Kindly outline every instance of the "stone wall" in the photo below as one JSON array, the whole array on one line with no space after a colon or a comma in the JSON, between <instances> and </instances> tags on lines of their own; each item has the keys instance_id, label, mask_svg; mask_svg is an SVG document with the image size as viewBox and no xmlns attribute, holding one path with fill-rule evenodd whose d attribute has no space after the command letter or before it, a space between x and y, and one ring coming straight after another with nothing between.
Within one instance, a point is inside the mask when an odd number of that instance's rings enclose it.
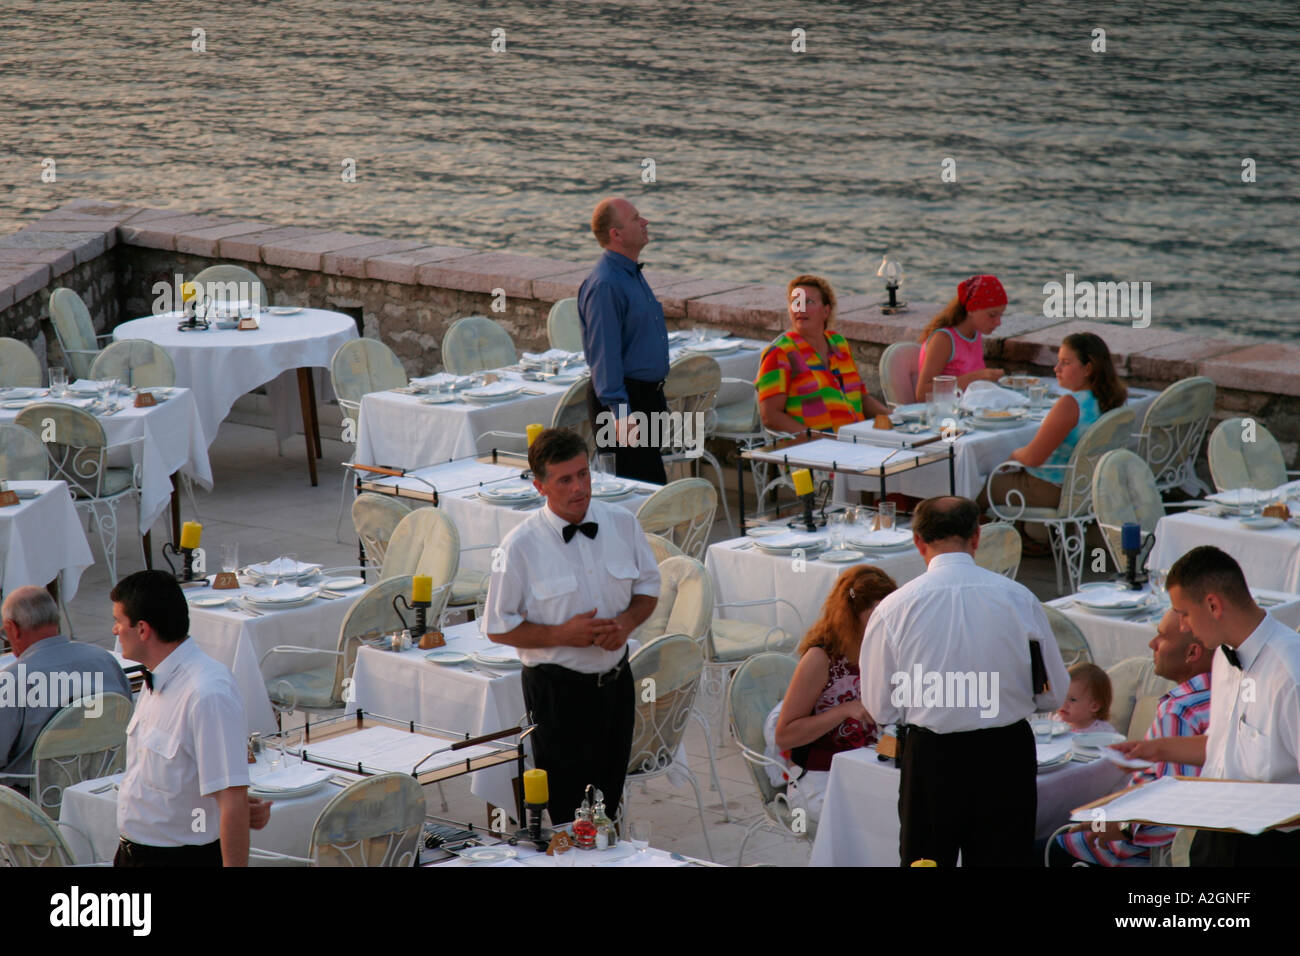
<instances>
[{"instance_id":1,"label":"stone wall","mask_svg":"<svg viewBox=\"0 0 1300 956\"><path fill-rule=\"evenodd\" d=\"M500 321L523 351L546 348L546 314L555 300L575 295L599 250L584 244L581 261L558 260L338 232L323 228L291 227L84 199L65 204L12 236L0 237L0 332L40 346L39 323L42 319L51 353L58 353L45 308L51 289L64 284L83 295L100 331L153 310L153 285L222 261L245 265L263 280L273 304L296 304L344 311L359 317L365 334L390 344L410 374L426 374L440 367L439 343L452 320L468 314L486 314ZM1008 315L985 347L989 366L1049 375L1061 338L1072 331L1094 331L1107 339L1121 375L1132 384L1159 389L1190 375L1208 375L1219 388L1217 416L1248 415L1261 419L1278 438L1291 462L1300 439L1300 346L1077 320L1062 321L1024 313ZM730 282L649 268L644 274L663 305L671 327L713 326L756 338L771 338L786 326L785 285ZM837 327L850 341L868 387L879 393L878 363L883 350L895 341L914 340L939 306L913 302L905 314L883 315L876 296L848 295L839 300Z\"/></svg>"}]
</instances>

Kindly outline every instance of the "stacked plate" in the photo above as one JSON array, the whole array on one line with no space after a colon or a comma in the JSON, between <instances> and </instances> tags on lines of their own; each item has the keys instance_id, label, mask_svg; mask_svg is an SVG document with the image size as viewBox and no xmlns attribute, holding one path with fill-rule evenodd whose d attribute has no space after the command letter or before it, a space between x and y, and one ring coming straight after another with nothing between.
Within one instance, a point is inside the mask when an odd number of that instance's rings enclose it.
<instances>
[{"instance_id":1,"label":"stacked plate","mask_svg":"<svg viewBox=\"0 0 1300 956\"><path fill-rule=\"evenodd\" d=\"M882 554L904 552L913 547L912 532L896 528L887 530L866 531L850 530L846 536L847 543L853 547L861 549L869 553Z\"/></svg>"},{"instance_id":2,"label":"stacked plate","mask_svg":"<svg viewBox=\"0 0 1300 956\"><path fill-rule=\"evenodd\" d=\"M245 568L245 573L259 583L276 581L277 577L281 582L288 581L300 582L316 575L321 569L321 565L295 561L282 557L265 563L251 565Z\"/></svg>"},{"instance_id":3,"label":"stacked plate","mask_svg":"<svg viewBox=\"0 0 1300 956\"><path fill-rule=\"evenodd\" d=\"M908 404L899 406L894 409L892 415L904 421L918 421L924 418L926 413L926 406L923 402L914 404Z\"/></svg>"},{"instance_id":4,"label":"stacked plate","mask_svg":"<svg viewBox=\"0 0 1300 956\"><path fill-rule=\"evenodd\" d=\"M1026 391L1031 387L1035 385L1042 384L1043 380L1037 377L1018 375L1004 376L998 380L997 384L1003 387L1021 391Z\"/></svg>"},{"instance_id":5,"label":"stacked plate","mask_svg":"<svg viewBox=\"0 0 1300 956\"><path fill-rule=\"evenodd\" d=\"M282 584L268 588L251 590L242 596L243 602L257 610L281 610L306 606L316 598L318 591L314 588L288 584Z\"/></svg>"},{"instance_id":6,"label":"stacked plate","mask_svg":"<svg viewBox=\"0 0 1300 956\"><path fill-rule=\"evenodd\" d=\"M1115 585L1099 583L1083 586L1080 592L1074 599L1075 603L1089 612L1105 616L1126 616L1153 605L1151 595L1143 591L1134 591Z\"/></svg>"},{"instance_id":7,"label":"stacked plate","mask_svg":"<svg viewBox=\"0 0 1300 956\"><path fill-rule=\"evenodd\" d=\"M1247 488L1222 491L1206 496L1208 500L1223 506L1230 514L1239 514L1243 507L1256 507L1261 508L1269 504L1277 498L1276 492L1271 490L1265 491Z\"/></svg>"},{"instance_id":8,"label":"stacked plate","mask_svg":"<svg viewBox=\"0 0 1300 956\"><path fill-rule=\"evenodd\" d=\"M583 352L572 352L560 349L551 349L542 353L524 353L519 361L520 366L527 369L538 369L543 368L549 363L553 363L562 368L567 365L578 363L583 359Z\"/></svg>"},{"instance_id":9,"label":"stacked plate","mask_svg":"<svg viewBox=\"0 0 1300 956\"><path fill-rule=\"evenodd\" d=\"M524 387L521 383L503 381L466 390L462 394L463 399L480 404L488 404L505 401L517 397Z\"/></svg>"},{"instance_id":10,"label":"stacked plate","mask_svg":"<svg viewBox=\"0 0 1300 956\"><path fill-rule=\"evenodd\" d=\"M592 493L593 497L609 500L621 498L631 494L634 489L634 483L620 479L598 479L592 481Z\"/></svg>"},{"instance_id":11,"label":"stacked plate","mask_svg":"<svg viewBox=\"0 0 1300 956\"><path fill-rule=\"evenodd\" d=\"M775 554L790 555L796 550L812 551L825 549L826 541L823 535L804 532L785 531L770 535L754 538L755 547L765 552Z\"/></svg>"},{"instance_id":12,"label":"stacked plate","mask_svg":"<svg viewBox=\"0 0 1300 956\"><path fill-rule=\"evenodd\" d=\"M1027 410L1017 408L1013 409L983 409L975 411L972 415L970 420L972 425L978 428L992 430L1016 428L1024 424L1027 418Z\"/></svg>"},{"instance_id":13,"label":"stacked plate","mask_svg":"<svg viewBox=\"0 0 1300 956\"><path fill-rule=\"evenodd\" d=\"M725 354L736 351L740 344L737 340L725 339L715 339L701 342L699 341L687 343L683 347L686 352L714 355Z\"/></svg>"},{"instance_id":14,"label":"stacked plate","mask_svg":"<svg viewBox=\"0 0 1300 956\"><path fill-rule=\"evenodd\" d=\"M1117 733L1101 732L1076 734L1072 740L1073 753L1082 758L1091 759L1100 758L1102 749L1122 742L1126 739L1124 735Z\"/></svg>"},{"instance_id":15,"label":"stacked plate","mask_svg":"<svg viewBox=\"0 0 1300 956\"><path fill-rule=\"evenodd\" d=\"M272 799L282 799L307 795L320 789L329 782L331 774L312 764L299 764L269 770L259 773L255 770L250 775L250 784L249 795Z\"/></svg>"},{"instance_id":16,"label":"stacked plate","mask_svg":"<svg viewBox=\"0 0 1300 956\"><path fill-rule=\"evenodd\" d=\"M509 645L491 644L473 653L469 656L476 662L493 667L522 667L522 663L518 655L517 649Z\"/></svg>"},{"instance_id":17,"label":"stacked plate","mask_svg":"<svg viewBox=\"0 0 1300 956\"><path fill-rule=\"evenodd\" d=\"M490 503L506 505L517 505L530 503L538 500L542 497L533 487L521 484L511 484L499 486L484 487L479 490L478 497Z\"/></svg>"},{"instance_id":18,"label":"stacked plate","mask_svg":"<svg viewBox=\"0 0 1300 956\"><path fill-rule=\"evenodd\" d=\"M1054 738L1049 742L1036 745L1038 773L1045 773L1062 767L1070 763L1073 758L1072 744L1070 738L1058 739Z\"/></svg>"},{"instance_id":19,"label":"stacked plate","mask_svg":"<svg viewBox=\"0 0 1300 956\"><path fill-rule=\"evenodd\" d=\"M418 394L427 392L431 389L437 387L452 391L469 387L471 383L471 376L459 376L448 373L437 373L430 376L410 380L408 388L411 392Z\"/></svg>"}]
</instances>

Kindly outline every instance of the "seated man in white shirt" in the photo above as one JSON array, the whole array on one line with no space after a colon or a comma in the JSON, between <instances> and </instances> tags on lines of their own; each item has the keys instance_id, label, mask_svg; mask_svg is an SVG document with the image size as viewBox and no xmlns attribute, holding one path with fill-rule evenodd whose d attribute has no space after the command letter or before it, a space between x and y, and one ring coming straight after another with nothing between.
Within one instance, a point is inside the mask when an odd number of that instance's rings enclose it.
<instances>
[{"instance_id":1,"label":"seated man in white shirt","mask_svg":"<svg viewBox=\"0 0 1300 956\"><path fill-rule=\"evenodd\" d=\"M174 577L162 571L140 571L121 580L112 591L114 630L125 656L145 665L146 688L141 692L127 734L126 770L119 789L117 812L120 841L114 866L247 866L249 843L247 732L242 699L230 671L204 654L188 636L188 605Z\"/></svg>"},{"instance_id":2,"label":"seated man in white shirt","mask_svg":"<svg viewBox=\"0 0 1300 956\"><path fill-rule=\"evenodd\" d=\"M1202 766L1200 777L1207 778L1300 784L1300 635L1256 605L1237 561L1215 546L1200 546L1186 553L1171 567L1167 579L1168 598L1183 627L1214 653L1211 675L1209 728L1205 736L1161 738L1121 744L1115 748L1136 758ZM1258 836L1199 830L1191 846L1190 863L1199 866L1300 865L1300 829L1266 831Z\"/></svg>"},{"instance_id":3,"label":"seated man in white shirt","mask_svg":"<svg viewBox=\"0 0 1300 956\"><path fill-rule=\"evenodd\" d=\"M550 818L555 825L572 820L588 783L602 790L610 818L617 813L631 749L635 700L627 657L626 638L654 611L660 587L658 567L642 529L630 510L592 499L586 442L568 429L546 429L531 444L528 456L536 487L547 503L505 536L490 579L483 628L493 640L519 648L523 667L523 690L531 721L536 727L532 739L536 766L548 772Z\"/></svg>"}]
</instances>

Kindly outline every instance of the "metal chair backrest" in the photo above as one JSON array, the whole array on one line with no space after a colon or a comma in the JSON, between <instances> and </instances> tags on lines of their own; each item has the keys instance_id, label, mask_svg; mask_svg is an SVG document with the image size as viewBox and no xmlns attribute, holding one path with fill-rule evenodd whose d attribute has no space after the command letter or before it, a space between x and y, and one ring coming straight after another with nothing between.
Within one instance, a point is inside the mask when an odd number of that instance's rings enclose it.
<instances>
[{"instance_id":1,"label":"metal chair backrest","mask_svg":"<svg viewBox=\"0 0 1300 956\"><path fill-rule=\"evenodd\" d=\"M765 652L753 656L744 661L732 677L727 693L727 707L733 732L740 743L757 754L765 753L764 725L773 707L785 697L797 664L795 657L784 654ZM770 804L777 794L777 790L770 781L764 768L746 760L748 770L762 796L764 805Z\"/></svg>"},{"instance_id":2,"label":"metal chair backrest","mask_svg":"<svg viewBox=\"0 0 1300 956\"><path fill-rule=\"evenodd\" d=\"M14 424L0 424L0 480L47 480L49 472L50 459L45 446L37 435L27 428Z\"/></svg>"},{"instance_id":3,"label":"metal chair backrest","mask_svg":"<svg viewBox=\"0 0 1300 956\"><path fill-rule=\"evenodd\" d=\"M1123 406L1103 414L1084 433L1078 442L1064 471L1058 515L1063 518L1087 515L1092 508L1092 478L1099 460L1106 452L1125 447L1129 440L1135 416L1131 408Z\"/></svg>"},{"instance_id":4,"label":"metal chair backrest","mask_svg":"<svg viewBox=\"0 0 1300 956\"><path fill-rule=\"evenodd\" d=\"M398 524L411 510L402 500L391 496L372 493L363 493L354 500L352 507L352 517L355 530L363 545L367 561L378 569L382 570L391 537Z\"/></svg>"},{"instance_id":5,"label":"metal chair backrest","mask_svg":"<svg viewBox=\"0 0 1300 956\"><path fill-rule=\"evenodd\" d=\"M311 837L309 854L318 866L383 867L412 867L416 859L426 811L425 798L420 784L407 773L383 773L360 780L343 790L327 804L316 819Z\"/></svg>"},{"instance_id":6,"label":"metal chair backrest","mask_svg":"<svg viewBox=\"0 0 1300 956\"><path fill-rule=\"evenodd\" d=\"M453 583L459 568L460 552L460 538L455 523L441 508L421 507L410 512L399 522L390 539L380 580L402 575L425 575L431 577L435 591L433 605L428 612L428 619L437 622L450 596L450 587L442 588Z\"/></svg>"},{"instance_id":7,"label":"metal chair backrest","mask_svg":"<svg viewBox=\"0 0 1300 956\"><path fill-rule=\"evenodd\" d=\"M51 465L50 474L55 480L65 480L74 494L92 498L100 498L107 465L107 441L102 424L93 416L80 408L60 403L38 403L21 410L15 420L16 424L29 430L43 440Z\"/></svg>"},{"instance_id":8,"label":"metal chair backrest","mask_svg":"<svg viewBox=\"0 0 1300 956\"><path fill-rule=\"evenodd\" d=\"M1139 433L1139 450L1155 478L1156 487L1163 490L1196 480L1195 465L1215 405L1216 385L1209 378L1198 376L1176 381L1158 395L1146 412Z\"/></svg>"},{"instance_id":9,"label":"metal chair backrest","mask_svg":"<svg viewBox=\"0 0 1300 956\"><path fill-rule=\"evenodd\" d=\"M510 334L494 320L479 314L458 319L448 330L442 342L442 357L444 369L449 373L461 375L513 365L517 359L517 352Z\"/></svg>"},{"instance_id":10,"label":"metal chair backrest","mask_svg":"<svg viewBox=\"0 0 1300 956\"><path fill-rule=\"evenodd\" d=\"M712 484L702 478L687 478L674 481L652 494L638 509L637 518L644 532L662 535L674 543L684 554L699 560L703 559L717 506L717 493Z\"/></svg>"},{"instance_id":11,"label":"metal chair backrest","mask_svg":"<svg viewBox=\"0 0 1300 956\"><path fill-rule=\"evenodd\" d=\"M95 779L122 771L125 767L126 731L133 709L132 701L117 693L104 693L100 700L82 699L71 703L54 714L38 736L33 746L32 757L35 779L32 789L33 800L53 820L59 819L63 794L67 788L83 781Z\"/></svg>"},{"instance_id":12,"label":"metal chair backrest","mask_svg":"<svg viewBox=\"0 0 1300 956\"><path fill-rule=\"evenodd\" d=\"M582 333L576 298L571 297L557 301L549 311L547 322L548 341L551 348L561 349L572 352L581 352L584 348Z\"/></svg>"},{"instance_id":13,"label":"metal chair backrest","mask_svg":"<svg viewBox=\"0 0 1300 956\"><path fill-rule=\"evenodd\" d=\"M1015 581L1022 553L1022 544L1020 535L1012 523L1004 522L994 522L980 526L980 539L974 559L978 566L1009 578Z\"/></svg>"},{"instance_id":14,"label":"metal chair backrest","mask_svg":"<svg viewBox=\"0 0 1300 956\"><path fill-rule=\"evenodd\" d=\"M714 595L711 577L701 562L684 554L668 558L659 564L661 580L659 597L654 610L632 634L641 643L666 634L685 635L698 642L703 641L712 623Z\"/></svg>"},{"instance_id":15,"label":"metal chair backrest","mask_svg":"<svg viewBox=\"0 0 1300 956\"><path fill-rule=\"evenodd\" d=\"M1284 459L1276 439L1264 425L1256 420L1239 418L1226 419L1216 427L1210 437L1207 454L1212 480L1217 491L1251 488L1259 490L1270 490L1286 483L1287 477Z\"/></svg>"},{"instance_id":16,"label":"metal chair backrest","mask_svg":"<svg viewBox=\"0 0 1300 956\"><path fill-rule=\"evenodd\" d=\"M410 625L414 617L404 620L394 607L393 601L398 594L410 598L413 575L401 575L384 579L368 588L347 612L341 624L334 682L331 694L331 700L344 701L343 683L353 672L356 656L364 639L392 633ZM430 621L436 624L436 617Z\"/></svg>"},{"instance_id":17,"label":"metal chair backrest","mask_svg":"<svg viewBox=\"0 0 1300 956\"><path fill-rule=\"evenodd\" d=\"M258 276L244 267L232 264L217 264L201 270L191 281L196 287L201 307L204 297L215 303L235 303L241 301L248 301L262 308L269 304L266 289Z\"/></svg>"},{"instance_id":18,"label":"metal chair backrest","mask_svg":"<svg viewBox=\"0 0 1300 956\"><path fill-rule=\"evenodd\" d=\"M583 375L565 391L554 411L551 422L551 428L567 428L579 434L587 443L589 456L595 456L597 449L591 419L588 400L589 375Z\"/></svg>"},{"instance_id":19,"label":"metal chair backrest","mask_svg":"<svg viewBox=\"0 0 1300 956\"><path fill-rule=\"evenodd\" d=\"M916 387L919 376L919 365L921 345L914 342L896 342L887 347L881 356L879 372L882 389L886 402L898 405L914 404L917 400Z\"/></svg>"},{"instance_id":20,"label":"metal chair backrest","mask_svg":"<svg viewBox=\"0 0 1300 956\"><path fill-rule=\"evenodd\" d=\"M637 694L633 736L627 773L653 774L669 767L682 740L704 666L703 653L698 643L689 636L673 633L657 637L640 647L629 659L634 687L653 687L653 694Z\"/></svg>"},{"instance_id":21,"label":"metal chair backrest","mask_svg":"<svg viewBox=\"0 0 1300 956\"><path fill-rule=\"evenodd\" d=\"M1117 567L1123 568L1122 527L1125 522L1136 522L1142 527L1143 547L1138 556L1137 567L1143 567L1154 541L1153 533L1158 522L1165 514L1165 509L1152 472L1146 461L1127 449L1118 449L1106 453L1099 461L1093 480L1093 509L1107 547Z\"/></svg>"},{"instance_id":22,"label":"metal chair backrest","mask_svg":"<svg viewBox=\"0 0 1300 956\"><path fill-rule=\"evenodd\" d=\"M1051 627L1064 664L1068 668L1078 663L1092 662L1092 654L1085 637L1079 629L1069 618L1056 608L1044 604L1043 607Z\"/></svg>"},{"instance_id":23,"label":"metal chair backrest","mask_svg":"<svg viewBox=\"0 0 1300 956\"><path fill-rule=\"evenodd\" d=\"M91 365L88 378L99 381L126 379L128 385L139 388L170 387L176 384L176 374L173 360L163 348L150 341L142 339L131 339L111 343L97 355Z\"/></svg>"},{"instance_id":24,"label":"metal chair backrest","mask_svg":"<svg viewBox=\"0 0 1300 956\"><path fill-rule=\"evenodd\" d=\"M662 564L667 558L684 554L672 541L660 535L647 532L646 537L650 545L657 564Z\"/></svg>"},{"instance_id":25,"label":"metal chair backrest","mask_svg":"<svg viewBox=\"0 0 1300 956\"><path fill-rule=\"evenodd\" d=\"M0 387L21 387L36 388L42 386L42 371L40 361L33 350L25 342L9 337L0 337Z\"/></svg>"},{"instance_id":26,"label":"metal chair backrest","mask_svg":"<svg viewBox=\"0 0 1300 956\"><path fill-rule=\"evenodd\" d=\"M686 354L672 362L664 386L664 394L668 410L673 413L671 420L674 426L660 433L661 447L670 452L681 453L694 448L702 448L705 436L711 430L715 415L716 397L722 381L721 369L717 361L709 356Z\"/></svg>"},{"instance_id":27,"label":"metal chair backrest","mask_svg":"<svg viewBox=\"0 0 1300 956\"><path fill-rule=\"evenodd\" d=\"M32 802L10 788L0 786L0 866L37 867L71 866L74 862L73 854L52 820Z\"/></svg>"},{"instance_id":28,"label":"metal chair backrest","mask_svg":"<svg viewBox=\"0 0 1300 956\"><path fill-rule=\"evenodd\" d=\"M1153 658L1149 655L1126 659L1106 668L1113 690L1109 722L1130 740L1141 740L1153 722L1160 697L1175 686L1174 682L1155 676Z\"/></svg>"},{"instance_id":29,"label":"metal chair backrest","mask_svg":"<svg viewBox=\"0 0 1300 956\"><path fill-rule=\"evenodd\" d=\"M362 397L368 393L406 386L408 382L406 371L391 349L376 339L358 338L345 343L335 352L331 360L331 379L338 399L359 407Z\"/></svg>"},{"instance_id":30,"label":"metal chair backrest","mask_svg":"<svg viewBox=\"0 0 1300 956\"><path fill-rule=\"evenodd\" d=\"M51 293L48 308L57 339L64 354L64 361L71 375L77 378L88 378L93 355L98 349L94 325L88 310L80 296L72 290L65 288L57 288Z\"/></svg>"}]
</instances>

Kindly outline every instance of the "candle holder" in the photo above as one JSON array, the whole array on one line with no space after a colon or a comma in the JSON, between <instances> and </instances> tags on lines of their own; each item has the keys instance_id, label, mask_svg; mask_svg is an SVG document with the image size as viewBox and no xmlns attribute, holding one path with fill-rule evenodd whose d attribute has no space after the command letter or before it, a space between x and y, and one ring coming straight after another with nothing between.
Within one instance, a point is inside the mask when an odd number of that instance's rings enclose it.
<instances>
[{"instance_id":1,"label":"candle holder","mask_svg":"<svg viewBox=\"0 0 1300 956\"><path fill-rule=\"evenodd\" d=\"M199 319L197 315L197 305L194 299L184 305L185 321L178 324L178 331L184 331L205 330L209 328L210 324L206 317L208 311L205 307L205 318Z\"/></svg>"},{"instance_id":2,"label":"candle holder","mask_svg":"<svg viewBox=\"0 0 1300 956\"><path fill-rule=\"evenodd\" d=\"M404 628L407 627L405 618L398 607L398 602L409 611L415 611L415 624L409 627L412 637L417 640L423 636L428 629L427 624L427 611L431 606L431 602L407 601L405 595L398 593L393 600L393 609L403 623Z\"/></svg>"},{"instance_id":3,"label":"candle holder","mask_svg":"<svg viewBox=\"0 0 1300 956\"><path fill-rule=\"evenodd\" d=\"M514 836L517 842L524 843L531 842L538 851L545 852L556 831L542 825L542 814L547 808L547 804L539 804L525 803L526 825L515 832Z\"/></svg>"},{"instance_id":4,"label":"candle holder","mask_svg":"<svg viewBox=\"0 0 1300 956\"><path fill-rule=\"evenodd\" d=\"M182 586L194 586L207 585L208 581L206 577L196 577L193 569L194 549L188 548L177 548L172 542L164 542L161 549L162 555L173 575ZM182 570L178 573L169 554L169 549L172 556L180 557L183 562Z\"/></svg>"},{"instance_id":5,"label":"candle holder","mask_svg":"<svg viewBox=\"0 0 1300 956\"><path fill-rule=\"evenodd\" d=\"M825 501L829 499L831 484L829 480L820 483L813 492L806 495L798 496L803 508L803 514L787 522L787 527L793 530L804 530L808 532L815 532L826 525L827 519L825 508ZM823 505L819 514L815 513L816 497L819 492L823 494Z\"/></svg>"},{"instance_id":6,"label":"candle holder","mask_svg":"<svg viewBox=\"0 0 1300 956\"><path fill-rule=\"evenodd\" d=\"M1135 522L1125 522L1121 528L1121 549L1125 556L1125 569L1123 578L1129 590L1142 590L1148 579L1145 575L1141 574L1138 565L1138 557L1141 553L1144 545L1140 525Z\"/></svg>"}]
</instances>

